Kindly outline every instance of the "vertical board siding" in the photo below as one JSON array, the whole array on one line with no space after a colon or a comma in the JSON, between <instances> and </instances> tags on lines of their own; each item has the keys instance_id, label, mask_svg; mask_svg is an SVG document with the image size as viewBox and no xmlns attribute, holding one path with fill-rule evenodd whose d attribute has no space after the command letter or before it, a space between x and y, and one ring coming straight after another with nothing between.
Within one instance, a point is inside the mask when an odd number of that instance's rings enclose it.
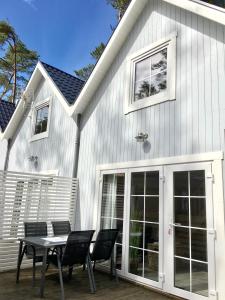
<instances>
[{"instance_id":1,"label":"vertical board siding","mask_svg":"<svg viewBox=\"0 0 225 300\"><path fill-rule=\"evenodd\" d=\"M96 165L101 164L117 162L140 160L171 156L191 154L221 150L222 144L224 124L225 79L224 38L224 26L218 24L159 0L149 1L110 68L92 99L83 116L79 163L79 170L81 206L86 217L82 222L83 226L89 222L86 207L92 210L94 206L95 184L96 180L95 175ZM124 115L124 105L126 89L126 69L128 56L177 30L177 66L176 101L167 102ZM144 145L136 142L135 137L139 131L148 132L150 141Z\"/></svg>"},{"instance_id":2,"label":"vertical board siding","mask_svg":"<svg viewBox=\"0 0 225 300\"><path fill-rule=\"evenodd\" d=\"M52 96L52 105L50 123L49 134L48 138L30 142L32 131L32 117L33 109L27 112L26 113L26 117L22 122L13 140L12 147L10 153L8 169L11 171L38 172L50 170L59 170L59 175L64 176L72 176L73 163L74 159L74 153L76 129L76 124L67 114L62 105L53 92L46 81L42 79L35 93L33 107L37 103L46 99L50 96ZM38 163L37 167L28 159L31 155L38 156Z\"/></svg>"}]
</instances>

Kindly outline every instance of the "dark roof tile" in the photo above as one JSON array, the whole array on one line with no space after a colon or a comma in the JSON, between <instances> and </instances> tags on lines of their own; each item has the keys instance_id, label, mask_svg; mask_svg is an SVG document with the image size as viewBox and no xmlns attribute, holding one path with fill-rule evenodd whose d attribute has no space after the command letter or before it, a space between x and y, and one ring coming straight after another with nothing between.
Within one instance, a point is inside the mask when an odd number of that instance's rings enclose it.
<instances>
[{"instance_id":1,"label":"dark roof tile","mask_svg":"<svg viewBox=\"0 0 225 300\"><path fill-rule=\"evenodd\" d=\"M70 105L74 103L76 100L85 83L85 82L78 78L58 69L43 62L41 62L45 69L48 73L57 86L67 101Z\"/></svg>"},{"instance_id":2,"label":"dark roof tile","mask_svg":"<svg viewBox=\"0 0 225 300\"><path fill-rule=\"evenodd\" d=\"M11 103L12 102L5 101L0 99L0 127L2 131L4 131L8 124L15 110L15 104Z\"/></svg>"}]
</instances>

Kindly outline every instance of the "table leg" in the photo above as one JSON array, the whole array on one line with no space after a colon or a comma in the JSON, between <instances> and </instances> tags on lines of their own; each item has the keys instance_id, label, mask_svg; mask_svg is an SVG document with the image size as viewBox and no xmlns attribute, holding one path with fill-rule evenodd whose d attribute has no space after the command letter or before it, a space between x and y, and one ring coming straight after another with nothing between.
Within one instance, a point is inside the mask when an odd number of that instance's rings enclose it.
<instances>
[{"instance_id":1,"label":"table leg","mask_svg":"<svg viewBox=\"0 0 225 300\"><path fill-rule=\"evenodd\" d=\"M20 268L22 260L22 255L23 241L20 241L18 256L17 263L17 270L16 279L16 283L17 283L19 282Z\"/></svg>"},{"instance_id":2,"label":"table leg","mask_svg":"<svg viewBox=\"0 0 225 300\"><path fill-rule=\"evenodd\" d=\"M41 278L40 293L40 297L43 298L44 296L45 281L45 277L47 262L47 257L48 249L46 248L44 248L44 251L43 260L41 274Z\"/></svg>"}]
</instances>

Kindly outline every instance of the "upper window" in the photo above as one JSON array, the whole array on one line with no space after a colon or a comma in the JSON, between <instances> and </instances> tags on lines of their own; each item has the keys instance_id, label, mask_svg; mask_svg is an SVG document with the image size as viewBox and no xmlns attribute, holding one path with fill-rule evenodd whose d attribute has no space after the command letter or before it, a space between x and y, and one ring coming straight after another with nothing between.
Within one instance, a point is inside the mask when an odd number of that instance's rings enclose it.
<instances>
[{"instance_id":1,"label":"upper window","mask_svg":"<svg viewBox=\"0 0 225 300\"><path fill-rule=\"evenodd\" d=\"M166 101L175 99L175 87L176 53L176 35L174 34L165 40L152 44L148 49L144 49L128 58L129 72L129 84L127 90L127 100L125 112L126 113L140 109Z\"/></svg>"},{"instance_id":2,"label":"upper window","mask_svg":"<svg viewBox=\"0 0 225 300\"><path fill-rule=\"evenodd\" d=\"M225 0L200 0L209 4L210 4L224 8L225 8Z\"/></svg>"},{"instance_id":3,"label":"upper window","mask_svg":"<svg viewBox=\"0 0 225 300\"><path fill-rule=\"evenodd\" d=\"M47 105L41 108L37 109L36 113L36 117L35 128L34 134L39 134L47 131L48 117L49 109L49 105Z\"/></svg>"},{"instance_id":4,"label":"upper window","mask_svg":"<svg viewBox=\"0 0 225 300\"><path fill-rule=\"evenodd\" d=\"M48 98L43 101L38 103L34 108L33 113L33 117L32 134L31 141L33 141L48 137L49 126L50 120L50 116L51 108L50 99Z\"/></svg>"}]
</instances>

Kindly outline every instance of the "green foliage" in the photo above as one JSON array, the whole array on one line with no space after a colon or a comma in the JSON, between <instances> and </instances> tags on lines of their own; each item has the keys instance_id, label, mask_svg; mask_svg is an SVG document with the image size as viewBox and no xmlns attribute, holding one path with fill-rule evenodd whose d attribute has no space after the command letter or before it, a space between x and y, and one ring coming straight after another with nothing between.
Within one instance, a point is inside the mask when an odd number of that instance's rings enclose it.
<instances>
[{"instance_id":1,"label":"green foliage","mask_svg":"<svg viewBox=\"0 0 225 300\"><path fill-rule=\"evenodd\" d=\"M100 45L98 46L90 53L93 58L97 61L98 61L102 54L105 48L106 47L104 43L100 43Z\"/></svg>"},{"instance_id":2,"label":"green foliage","mask_svg":"<svg viewBox=\"0 0 225 300\"><path fill-rule=\"evenodd\" d=\"M37 53L28 49L25 45L19 38L14 29L7 21L0 21L0 99L9 100L7 101L15 102L16 98L20 91L24 88L27 83L29 77L32 72L35 65L37 61L38 57Z\"/></svg>"},{"instance_id":3,"label":"green foliage","mask_svg":"<svg viewBox=\"0 0 225 300\"><path fill-rule=\"evenodd\" d=\"M107 1L112 7L118 11L118 20L120 20L124 14L131 1L132 0L107 0Z\"/></svg>"},{"instance_id":4,"label":"green foliage","mask_svg":"<svg viewBox=\"0 0 225 300\"><path fill-rule=\"evenodd\" d=\"M90 64L85 67L74 71L76 75L77 76L81 79L85 81L87 81L87 80L89 77L94 68L95 65L94 64Z\"/></svg>"}]
</instances>

